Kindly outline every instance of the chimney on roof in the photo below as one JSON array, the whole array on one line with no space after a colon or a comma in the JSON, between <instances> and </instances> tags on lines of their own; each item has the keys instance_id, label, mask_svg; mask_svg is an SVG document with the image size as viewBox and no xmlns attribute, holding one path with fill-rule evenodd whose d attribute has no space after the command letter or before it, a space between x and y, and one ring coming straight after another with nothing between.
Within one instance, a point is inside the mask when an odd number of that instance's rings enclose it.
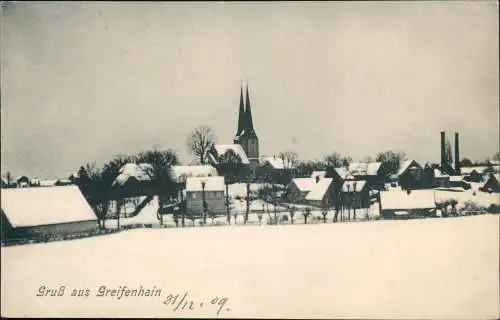
<instances>
[{"instance_id":1,"label":"chimney on roof","mask_svg":"<svg viewBox=\"0 0 500 320\"><path fill-rule=\"evenodd\" d=\"M455 156L455 173L456 175L460 175L460 164L459 145L459 134L457 131L455 134L455 147L454 149L455 153L454 158Z\"/></svg>"},{"instance_id":2,"label":"chimney on roof","mask_svg":"<svg viewBox=\"0 0 500 320\"><path fill-rule=\"evenodd\" d=\"M441 146L440 150L441 158L441 163L440 161L441 168L444 168L446 164L445 153L445 132L443 131L441 131L441 142L440 146Z\"/></svg>"}]
</instances>

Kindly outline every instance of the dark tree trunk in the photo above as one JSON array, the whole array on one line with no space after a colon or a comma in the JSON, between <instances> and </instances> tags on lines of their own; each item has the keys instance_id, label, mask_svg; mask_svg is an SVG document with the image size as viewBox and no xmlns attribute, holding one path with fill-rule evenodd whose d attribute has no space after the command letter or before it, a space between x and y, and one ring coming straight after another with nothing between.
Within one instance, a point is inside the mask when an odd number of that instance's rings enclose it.
<instances>
[{"instance_id":1,"label":"dark tree trunk","mask_svg":"<svg viewBox=\"0 0 500 320\"><path fill-rule=\"evenodd\" d=\"M227 222L229 225L231 224L230 219L231 221L230 210L229 196L228 191L228 184L227 181L225 186L226 192L226 208Z\"/></svg>"},{"instance_id":2,"label":"dark tree trunk","mask_svg":"<svg viewBox=\"0 0 500 320\"><path fill-rule=\"evenodd\" d=\"M250 209L250 184L249 180L247 180L246 189L246 210L244 220L244 224L246 224L247 223Z\"/></svg>"}]
</instances>

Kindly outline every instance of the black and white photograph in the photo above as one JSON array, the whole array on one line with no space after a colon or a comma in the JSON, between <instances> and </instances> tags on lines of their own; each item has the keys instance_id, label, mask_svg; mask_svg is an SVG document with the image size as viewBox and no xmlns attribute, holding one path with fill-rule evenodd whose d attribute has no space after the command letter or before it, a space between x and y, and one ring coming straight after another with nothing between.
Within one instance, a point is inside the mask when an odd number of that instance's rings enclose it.
<instances>
[{"instance_id":1,"label":"black and white photograph","mask_svg":"<svg viewBox=\"0 0 500 320\"><path fill-rule=\"evenodd\" d=\"M113 2L1 1L0 49L1 75L1 317L174 318L385 319L500 319L500 177L499 14L498 1L472 1L164 2Z\"/></svg>"}]
</instances>

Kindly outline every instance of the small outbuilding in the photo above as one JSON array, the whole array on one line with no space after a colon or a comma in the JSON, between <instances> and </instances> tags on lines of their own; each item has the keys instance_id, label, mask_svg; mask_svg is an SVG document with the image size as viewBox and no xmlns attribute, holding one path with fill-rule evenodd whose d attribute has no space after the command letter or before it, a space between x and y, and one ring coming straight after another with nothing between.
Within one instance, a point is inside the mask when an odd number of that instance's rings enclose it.
<instances>
[{"instance_id":1,"label":"small outbuilding","mask_svg":"<svg viewBox=\"0 0 500 320\"><path fill-rule=\"evenodd\" d=\"M434 190L409 190L407 191L384 191L380 192L380 213L384 218L389 219L404 217L404 218L420 216L436 216L436 204Z\"/></svg>"},{"instance_id":2,"label":"small outbuilding","mask_svg":"<svg viewBox=\"0 0 500 320\"><path fill-rule=\"evenodd\" d=\"M88 232L97 229L98 226L96 216L77 186L60 186L62 187L39 188L23 188L1 189L1 208L2 240L7 239L24 239L54 237L71 234Z\"/></svg>"}]
</instances>

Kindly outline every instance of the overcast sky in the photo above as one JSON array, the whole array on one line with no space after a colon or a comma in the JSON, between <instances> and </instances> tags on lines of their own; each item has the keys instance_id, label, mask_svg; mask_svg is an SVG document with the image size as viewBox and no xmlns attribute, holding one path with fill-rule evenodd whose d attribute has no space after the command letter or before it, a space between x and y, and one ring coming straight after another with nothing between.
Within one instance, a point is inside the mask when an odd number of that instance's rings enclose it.
<instances>
[{"instance_id":1,"label":"overcast sky","mask_svg":"<svg viewBox=\"0 0 500 320\"><path fill-rule=\"evenodd\" d=\"M498 8L496 2L461 2L254 3L117 3L4 3L2 11L1 42L2 82L2 171L44 177L64 177L77 170L80 165L94 160L100 164L117 154L135 153L157 146L176 149L183 163L191 162L185 141L189 131L200 123L212 126L220 143L231 143L236 130L240 83L248 79L255 128L260 140L261 153L270 155L289 149L297 152L300 159L318 159L333 151L359 159L386 150L401 150L419 161L439 161L439 133L443 128L451 137L454 131L460 132L461 156L480 160L490 157L499 149L499 126Z\"/></svg>"}]
</instances>

